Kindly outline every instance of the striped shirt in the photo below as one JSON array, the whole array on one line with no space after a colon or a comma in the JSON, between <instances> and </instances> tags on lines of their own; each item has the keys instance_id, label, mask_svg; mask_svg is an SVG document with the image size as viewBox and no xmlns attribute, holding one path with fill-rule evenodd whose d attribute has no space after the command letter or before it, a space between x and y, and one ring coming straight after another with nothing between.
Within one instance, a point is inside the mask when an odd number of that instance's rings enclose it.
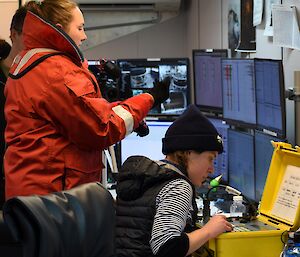
<instances>
[{"instance_id":1,"label":"striped shirt","mask_svg":"<svg viewBox=\"0 0 300 257\"><path fill-rule=\"evenodd\" d=\"M154 220L150 242L150 245L153 253L156 254L161 246L167 242L171 238L180 236L184 230L188 219L192 219L191 213L192 207L192 203L193 191L191 185L185 180L180 178L172 181L165 185L160 191L156 198L156 214Z\"/></svg>"}]
</instances>

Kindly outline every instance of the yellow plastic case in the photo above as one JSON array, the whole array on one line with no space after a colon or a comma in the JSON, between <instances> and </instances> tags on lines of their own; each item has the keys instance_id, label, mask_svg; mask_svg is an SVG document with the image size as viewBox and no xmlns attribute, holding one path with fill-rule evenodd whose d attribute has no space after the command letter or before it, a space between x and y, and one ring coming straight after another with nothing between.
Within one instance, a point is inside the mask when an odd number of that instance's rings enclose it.
<instances>
[{"instance_id":1,"label":"yellow plastic case","mask_svg":"<svg viewBox=\"0 0 300 257\"><path fill-rule=\"evenodd\" d=\"M214 257L279 257L284 245L281 238L286 237L287 231L293 231L300 227L300 208L299 204L300 194L300 151L299 147L292 148L290 144L279 142L272 142L274 150L266 182L259 209L258 220L277 229L278 230L267 230L244 232L234 232L224 233L215 239L208 242L208 246L214 253Z\"/></svg>"}]
</instances>

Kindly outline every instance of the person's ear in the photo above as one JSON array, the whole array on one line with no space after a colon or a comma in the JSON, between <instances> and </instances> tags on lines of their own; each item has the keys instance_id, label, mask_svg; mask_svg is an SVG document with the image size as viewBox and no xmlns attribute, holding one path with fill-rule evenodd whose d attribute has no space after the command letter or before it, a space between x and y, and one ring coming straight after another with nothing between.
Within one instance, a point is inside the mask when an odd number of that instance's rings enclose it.
<instances>
[{"instance_id":1,"label":"person's ear","mask_svg":"<svg viewBox=\"0 0 300 257\"><path fill-rule=\"evenodd\" d=\"M57 23L56 26L61 29L63 29L63 26L59 23Z\"/></svg>"},{"instance_id":2,"label":"person's ear","mask_svg":"<svg viewBox=\"0 0 300 257\"><path fill-rule=\"evenodd\" d=\"M10 38L12 42L13 44L16 38L17 32L15 29L11 29L10 34Z\"/></svg>"}]
</instances>

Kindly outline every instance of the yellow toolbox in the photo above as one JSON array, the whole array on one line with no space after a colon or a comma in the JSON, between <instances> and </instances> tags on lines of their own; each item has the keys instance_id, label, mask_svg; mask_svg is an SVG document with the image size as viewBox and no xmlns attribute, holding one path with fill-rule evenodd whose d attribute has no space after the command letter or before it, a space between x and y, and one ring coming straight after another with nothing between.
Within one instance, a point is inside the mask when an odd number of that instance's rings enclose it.
<instances>
[{"instance_id":1,"label":"yellow toolbox","mask_svg":"<svg viewBox=\"0 0 300 257\"><path fill-rule=\"evenodd\" d=\"M244 232L232 232L224 233L216 238L208 242L208 246L214 253L214 257L279 257L284 246L283 240L287 235L287 231L294 231L300 227L300 209L299 205L300 193L300 149L297 145L294 149L290 144L279 142L272 142L274 150L265 186L259 208L257 219L248 223L244 224L248 231Z\"/></svg>"}]
</instances>

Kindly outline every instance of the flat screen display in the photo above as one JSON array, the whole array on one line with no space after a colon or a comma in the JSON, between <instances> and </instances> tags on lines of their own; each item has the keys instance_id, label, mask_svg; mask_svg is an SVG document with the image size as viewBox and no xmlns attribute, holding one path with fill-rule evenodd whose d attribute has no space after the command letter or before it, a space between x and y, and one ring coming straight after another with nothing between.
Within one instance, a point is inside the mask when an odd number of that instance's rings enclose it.
<instances>
[{"instance_id":1,"label":"flat screen display","mask_svg":"<svg viewBox=\"0 0 300 257\"><path fill-rule=\"evenodd\" d=\"M180 115L186 108L190 102L189 67L189 62L188 58L172 58L168 59L119 59L117 62L121 71L121 77L119 81L120 99L125 99L134 95L146 92L153 87L153 83L157 80L162 80L167 76L171 77L170 91L169 93L170 97L163 103L157 107L152 109L149 113L150 116L159 116Z\"/></svg>"},{"instance_id":2,"label":"flat screen display","mask_svg":"<svg viewBox=\"0 0 300 257\"><path fill-rule=\"evenodd\" d=\"M221 62L221 58L228 56L228 49L200 49L198 50L193 50L193 67L194 81L195 103L200 109L200 110L221 113L223 109L222 90Z\"/></svg>"},{"instance_id":3,"label":"flat screen display","mask_svg":"<svg viewBox=\"0 0 300 257\"><path fill-rule=\"evenodd\" d=\"M254 136L249 133L228 129L228 165L229 181L229 185L241 191L243 195L253 200L255 199L255 177L254 154Z\"/></svg>"},{"instance_id":4,"label":"flat screen display","mask_svg":"<svg viewBox=\"0 0 300 257\"><path fill-rule=\"evenodd\" d=\"M223 120L215 118L209 117L208 118L213 125L214 125L218 132L222 137L223 143L223 153L218 155L214 162L214 173L211 177L216 177L222 174L222 181L228 182L228 131L229 127Z\"/></svg>"},{"instance_id":5,"label":"flat screen display","mask_svg":"<svg viewBox=\"0 0 300 257\"><path fill-rule=\"evenodd\" d=\"M162 153L162 139L165 135L168 128L172 123L168 121L163 121L148 121L146 122L149 128L150 132L146 137L140 137L133 133L128 136L121 141L121 162L123 163L129 156L136 155L140 155L145 156L153 160L160 160L166 158Z\"/></svg>"},{"instance_id":6,"label":"flat screen display","mask_svg":"<svg viewBox=\"0 0 300 257\"><path fill-rule=\"evenodd\" d=\"M279 60L255 59L255 74L256 94L257 116L257 124L258 128L272 132L273 132L274 136L284 138L286 135L286 118L285 97L284 92L285 88L284 83L282 62L283 61Z\"/></svg>"},{"instance_id":7,"label":"flat screen display","mask_svg":"<svg viewBox=\"0 0 300 257\"><path fill-rule=\"evenodd\" d=\"M223 94L223 116L226 121L235 123L242 126L244 125L248 127L251 126L256 127L256 99L254 65L254 59L222 59L222 72Z\"/></svg>"},{"instance_id":8,"label":"flat screen display","mask_svg":"<svg viewBox=\"0 0 300 257\"><path fill-rule=\"evenodd\" d=\"M255 131L255 186L255 199L258 203L261 199L265 184L269 169L274 149L271 143L271 141L283 141L283 140L261 132L257 131Z\"/></svg>"}]
</instances>

